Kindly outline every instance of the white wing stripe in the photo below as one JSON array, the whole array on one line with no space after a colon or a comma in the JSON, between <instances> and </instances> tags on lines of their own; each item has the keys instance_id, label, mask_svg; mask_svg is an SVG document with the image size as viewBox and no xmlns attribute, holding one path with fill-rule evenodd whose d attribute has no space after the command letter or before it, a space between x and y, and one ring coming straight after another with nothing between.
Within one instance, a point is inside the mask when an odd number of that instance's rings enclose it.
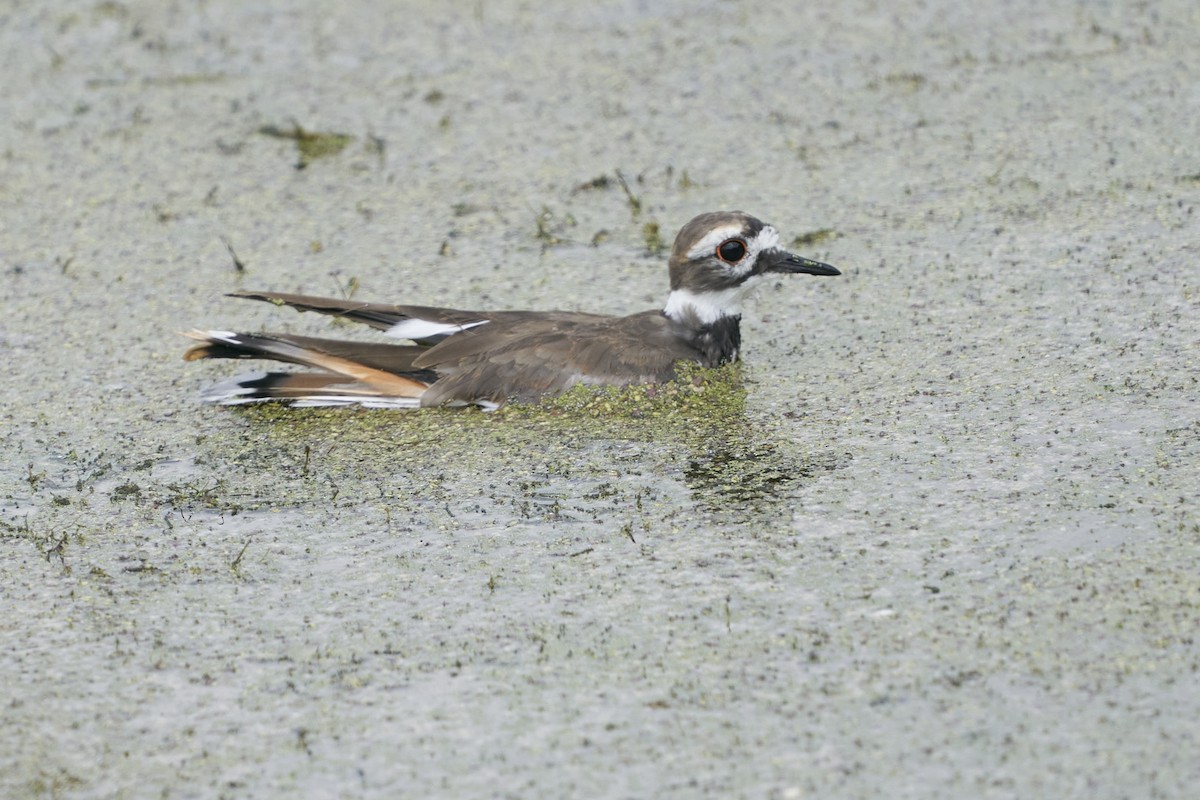
<instances>
[{"instance_id":1,"label":"white wing stripe","mask_svg":"<svg viewBox=\"0 0 1200 800\"><path fill-rule=\"evenodd\" d=\"M462 324L441 323L417 318L410 318L398 322L385 332L388 336L415 341L457 333L481 325L486 324L488 320Z\"/></svg>"}]
</instances>

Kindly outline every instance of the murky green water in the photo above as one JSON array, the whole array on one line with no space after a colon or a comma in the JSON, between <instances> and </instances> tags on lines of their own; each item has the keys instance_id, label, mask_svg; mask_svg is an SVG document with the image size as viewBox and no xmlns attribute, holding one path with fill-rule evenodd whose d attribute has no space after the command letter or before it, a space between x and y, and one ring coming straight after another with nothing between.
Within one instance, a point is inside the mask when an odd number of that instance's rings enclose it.
<instances>
[{"instance_id":1,"label":"murky green water","mask_svg":"<svg viewBox=\"0 0 1200 800\"><path fill-rule=\"evenodd\" d=\"M1199 480L1196 108L1189 98L1200 20L1191 4L812 6L730 3L537 7L511 3L296 6L127 2L39 4L0 12L0 356L8 377L0 410L0 686L5 687L0 795L19 797L499 796L710 797L1185 797L1196 781L1200 526L1193 499ZM221 297L241 287L470 307L585 308L623 314L663 303L666 265L652 252L695 212L735 206L759 215L845 274L836 280L780 280L746 308L743 393L633 417L588 407L499 414L229 411L196 404L199 389L237 366L181 363L182 331L199 325L331 334L330 321ZM298 165L297 142L261 130L352 136Z\"/></svg>"}]
</instances>

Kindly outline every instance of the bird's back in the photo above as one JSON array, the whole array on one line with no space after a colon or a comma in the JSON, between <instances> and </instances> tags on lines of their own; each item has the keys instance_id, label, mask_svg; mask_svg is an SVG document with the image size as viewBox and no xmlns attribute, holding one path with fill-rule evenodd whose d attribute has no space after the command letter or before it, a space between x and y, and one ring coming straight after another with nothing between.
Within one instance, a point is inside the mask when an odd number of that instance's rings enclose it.
<instances>
[{"instance_id":1,"label":"bird's back","mask_svg":"<svg viewBox=\"0 0 1200 800\"><path fill-rule=\"evenodd\" d=\"M529 401L563 392L575 385L621 385L664 382L675 377L674 365L681 360L703 362L703 355L678 331L678 326L657 310L620 317L562 312L531 313L509 312L496 315L486 324L454 334L416 358L413 366L437 372L439 378L422 397L422 406L483 400L494 402Z\"/></svg>"}]
</instances>

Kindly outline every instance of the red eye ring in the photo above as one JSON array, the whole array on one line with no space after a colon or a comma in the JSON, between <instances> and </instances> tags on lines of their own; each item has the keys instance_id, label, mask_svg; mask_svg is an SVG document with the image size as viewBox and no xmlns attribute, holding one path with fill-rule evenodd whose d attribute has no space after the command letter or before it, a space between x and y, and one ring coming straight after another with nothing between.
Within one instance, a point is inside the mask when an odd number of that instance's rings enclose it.
<instances>
[{"instance_id":1,"label":"red eye ring","mask_svg":"<svg viewBox=\"0 0 1200 800\"><path fill-rule=\"evenodd\" d=\"M744 240L737 238L731 238L718 245L715 251L717 258L724 262L731 264L735 264L744 259L748 251L747 245Z\"/></svg>"}]
</instances>

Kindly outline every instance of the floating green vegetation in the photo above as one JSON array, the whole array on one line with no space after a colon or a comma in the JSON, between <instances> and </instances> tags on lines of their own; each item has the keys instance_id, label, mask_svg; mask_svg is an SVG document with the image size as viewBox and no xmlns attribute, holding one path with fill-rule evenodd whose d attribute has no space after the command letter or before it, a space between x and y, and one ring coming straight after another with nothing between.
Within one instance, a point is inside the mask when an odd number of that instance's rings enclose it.
<instances>
[{"instance_id":1,"label":"floating green vegetation","mask_svg":"<svg viewBox=\"0 0 1200 800\"><path fill-rule=\"evenodd\" d=\"M576 194L581 192L608 189L612 184L612 179L606 174L601 174L588 181L577 184L572 190L572 194Z\"/></svg>"},{"instance_id":2,"label":"floating green vegetation","mask_svg":"<svg viewBox=\"0 0 1200 800\"><path fill-rule=\"evenodd\" d=\"M806 454L800 457L752 430L743 429L738 436L736 431L693 441L683 478L695 497L711 508L732 509L754 506L761 502L769 503L792 487L809 480L819 474L833 471L843 465L846 455L827 451Z\"/></svg>"},{"instance_id":3,"label":"floating green vegetation","mask_svg":"<svg viewBox=\"0 0 1200 800\"><path fill-rule=\"evenodd\" d=\"M771 427L747 416L741 366L736 364L713 369L680 363L676 380L661 384L620 387L577 386L562 395L536 403L513 403L491 413L475 408L430 408L414 412L336 408L294 409L275 404L242 407L236 413L255 430L248 449L243 438L230 439L228 458L238 466L240 482L256 482L261 475L289 475L289 495L274 489L269 493L275 505L336 501L339 482L348 479L378 481L385 502L398 502L391 488L396 475L407 475L404 485L421 485L402 497L407 504L432 503L468 475L484 495L508 484L513 475L539 475L586 482L602 475L610 482L625 477L638 486L642 469L674 471L699 503L711 509L770 506L796 484L837 466L827 453L799 455L779 446ZM648 458L659 466L613 460L612 442L654 442Z\"/></svg>"},{"instance_id":4,"label":"floating green vegetation","mask_svg":"<svg viewBox=\"0 0 1200 800\"><path fill-rule=\"evenodd\" d=\"M830 228L823 228L804 233L795 237L792 241L791 246L795 248L804 247L809 247L821 243L839 238L841 235L837 230Z\"/></svg>"},{"instance_id":5,"label":"floating green vegetation","mask_svg":"<svg viewBox=\"0 0 1200 800\"><path fill-rule=\"evenodd\" d=\"M485 207L472 203L460 201L452 204L451 211L455 217L463 217L479 213L485 210Z\"/></svg>"},{"instance_id":6,"label":"floating green vegetation","mask_svg":"<svg viewBox=\"0 0 1200 800\"><path fill-rule=\"evenodd\" d=\"M741 365L737 363L711 369L687 362L678 362L676 379L662 384L643 384L620 387L579 385L558 396L533 403L510 403L493 412L484 412L473 407L423 409L417 412L331 408L294 409L278 403L265 403L240 407L239 412L253 420L283 425L297 433L323 431L338 437L351 429L373 429L376 424L391 428L393 420L422 418L444 424L447 420L457 418L465 423L493 425L500 420L527 420L535 418L584 420L589 418L624 419L714 419L741 417L744 413L746 394L743 383Z\"/></svg>"},{"instance_id":7,"label":"floating green vegetation","mask_svg":"<svg viewBox=\"0 0 1200 800\"><path fill-rule=\"evenodd\" d=\"M298 122L293 121L291 130L272 125L263 126L259 130L260 134L276 138L289 139L295 141L299 156L296 169L304 169L314 160L335 155L345 149L354 137L347 134L308 131L301 127Z\"/></svg>"},{"instance_id":8,"label":"floating green vegetation","mask_svg":"<svg viewBox=\"0 0 1200 800\"><path fill-rule=\"evenodd\" d=\"M658 255L666 248L666 244L662 236L659 223L651 221L644 224L642 229L643 239L648 252L652 255Z\"/></svg>"},{"instance_id":9,"label":"floating green vegetation","mask_svg":"<svg viewBox=\"0 0 1200 800\"><path fill-rule=\"evenodd\" d=\"M192 73L170 76L151 76L143 79L143 84L149 86L162 86L166 87L204 85L219 83L226 80L226 76L221 73Z\"/></svg>"},{"instance_id":10,"label":"floating green vegetation","mask_svg":"<svg viewBox=\"0 0 1200 800\"><path fill-rule=\"evenodd\" d=\"M661 384L620 387L578 385L560 396L535 403L511 403L492 413L475 408L433 408L412 412L335 408L296 409L273 403L241 407L238 412L273 440L302 442L318 453L333 445L351 446L361 457L376 449L425 450L434 440L444 456L460 449L465 454L485 446L480 433L493 445L520 450L534 441L598 438L653 439L680 439L696 433L712 434L716 428L743 429L746 396L738 364L712 369L680 363L676 380Z\"/></svg>"},{"instance_id":11,"label":"floating green vegetation","mask_svg":"<svg viewBox=\"0 0 1200 800\"><path fill-rule=\"evenodd\" d=\"M567 241L565 235L567 229L576 227L578 223L572 214L568 214L560 217L547 206L543 206L535 221L536 229L535 238L542 243L543 250L562 244Z\"/></svg>"},{"instance_id":12,"label":"floating green vegetation","mask_svg":"<svg viewBox=\"0 0 1200 800\"><path fill-rule=\"evenodd\" d=\"M534 404L513 404L505 406L495 413L500 416L515 417L544 414L616 419L699 419L714 420L743 416L746 396L740 364L729 364L712 370L687 362L678 362L676 379L662 384L645 384L620 387L579 385L556 397Z\"/></svg>"},{"instance_id":13,"label":"floating green vegetation","mask_svg":"<svg viewBox=\"0 0 1200 800\"><path fill-rule=\"evenodd\" d=\"M635 220L639 217L643 209L643 204L641 198L633 193L620 170L616 170L615 175L620 186L625 194L632 218Z\"/></svg>"},{"instance_id":14,"label":"floating green vegetation","mask_svg":"<svg viewBox=\"0 0 1200 800\"><path fill-rule=\"evenodd\" d=\"M912 93L923 87L927 82L926 77L920 73L910 72L899 72L889 74L884 77L884 82L905 92ZM878 83L872 85L872 88L878 88Z\"/></svg>"},{"instance_id":15,"label":"floating green vegetation","mask_svg":"<svg viewBox=\"0 0 1200 800\"><path fill-rule=\"evenodd\" d=\"M143 489L136 483L131 481L122 484L118 486L111 492L110 497L113 502L119 502L123 500L135 500L140 497Z\"/></svg>"}]
</instances>

